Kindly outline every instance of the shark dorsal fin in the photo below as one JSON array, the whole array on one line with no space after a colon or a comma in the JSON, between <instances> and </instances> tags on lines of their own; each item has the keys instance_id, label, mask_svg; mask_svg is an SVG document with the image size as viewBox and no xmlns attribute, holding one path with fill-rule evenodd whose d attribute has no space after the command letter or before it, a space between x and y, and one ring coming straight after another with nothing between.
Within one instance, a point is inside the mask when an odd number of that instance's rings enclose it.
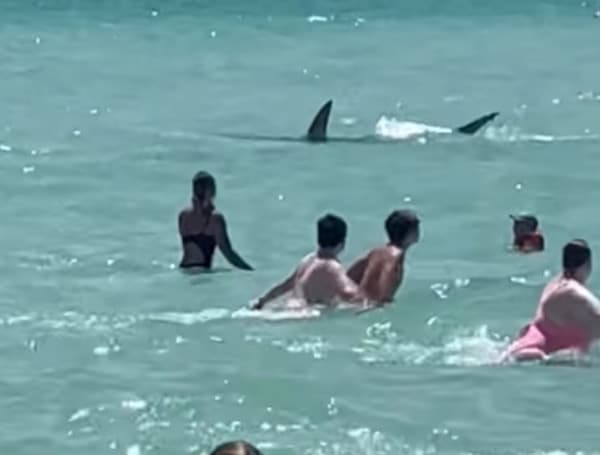
<instances>
[{"instance_id":1,"label":"shark dorsal fin","mask_svg":"<svg viewBox=\"0 0 600 455\"><path fill-rule=\"evenodd\" d=\"M454 129L456 131L465 134L472 135L474 134L490 122L496 118L499 114L498 112L494 112L485 115L469 123Z\"/></svg>"},{"instance_id":2,"label":"shark dorsal fin","mask_svg":"<svg viewBox=\"0 0 600 455\"><path fill-rule=\"evenodd\" d=\"M313 119L308 129L306 136L307 140L313 142L325 142L327 139L327 129L333 101L329 100L321 107Z\"/></svg>"}]
</instances>

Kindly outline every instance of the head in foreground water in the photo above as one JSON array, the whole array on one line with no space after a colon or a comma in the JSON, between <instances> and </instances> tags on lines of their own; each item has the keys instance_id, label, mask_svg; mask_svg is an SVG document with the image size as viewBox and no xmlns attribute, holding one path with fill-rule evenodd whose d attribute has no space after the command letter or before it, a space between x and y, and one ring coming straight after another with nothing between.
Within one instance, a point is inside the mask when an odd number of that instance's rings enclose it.
<instances>
[{"instance_id":1,"label":"head in foreground water","mask_svg":"<svg viewBox=\"0 0 600 455\"><path fill-rule=\"evenodd\" d=\"M210 455L262 455L261 451L253 445L248 442L241 440L237 441L231 441L220 444L211 451Z\"/></svg>"}]
</instances>

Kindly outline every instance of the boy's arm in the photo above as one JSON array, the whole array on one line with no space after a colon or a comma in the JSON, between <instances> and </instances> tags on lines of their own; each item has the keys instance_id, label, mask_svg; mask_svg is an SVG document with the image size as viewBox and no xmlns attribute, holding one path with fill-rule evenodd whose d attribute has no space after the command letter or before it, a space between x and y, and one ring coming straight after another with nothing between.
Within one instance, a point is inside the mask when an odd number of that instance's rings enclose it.
<instances>
[{"instance_id":1,"label":"boy's arm","mask_svg":"<svg viewBox=\"0 0 600 455\"><path fill-rule=\"evenodd\" d=\"M333 279L334 279L336 294L342 301L350 303L366 303L366 300L358 286L346 273L343 267L339 263L332 266L331 271L334 275Z\"/></svg>"},{"instance_id":2,"label":"boy's arm","mask_svg":"<svg viewBox=\"0 0 600 455\"><path fill-rule=\"evenodd\" d=\"M261 309L268 303L280 297L293 290L298 272L302 267L312 259L315 255L310 254L305 257L302 260L295 270L283 281L271 289L265 294L254 301L251 307L253 309Z\"/></svg>"},{"instance_id":3,"label":"boy's arm","mask_svg":"<svg viewBox=\"0 0 600 455\"><path fill-rule=\"evenodd\" d=\"M275 286L262 296L255 300L252 305L252 309L258 310L261 309L268 303L279 298L292 290L295 282L296 270L293 273L280 283Z\"/></svg>"},{"instance_id":4,"label":"boy's arm","mask_svg":"<svg viewBox=\"0 0 600 455\"><path fill-rule=\"evenodd\" d=\"M358 259L351 265L347 271L347 276L358 285L362 282L363 278L368 262L369 253L368 253Z\"/></svg>"},{"instance_id":5,"label":"boy's arm","mask_svg":"<svg viewBox=\"0 0 600 455\"><path fill-rule=\"evenodd\" d=\"M600 337L600 302L588 289L583 289L574 291L574 297L578 305L572 305L572 315L575 319L575 322L585 328L592 338L596 339Z\"/></svg>"},{"instance_id":6,"label":"boy's arm","mask_svg":"<svg viewBox=\"0 0 600 455\"><path fill-rule=\"evenodd\" d=\"M394 294L401 283L403 278L404 255L400 254L392 260L386 261L382 268L379 280L379 294L382 298L382 301L378 304L383 304L392 300Z\"/></svg>"}]
</instances>

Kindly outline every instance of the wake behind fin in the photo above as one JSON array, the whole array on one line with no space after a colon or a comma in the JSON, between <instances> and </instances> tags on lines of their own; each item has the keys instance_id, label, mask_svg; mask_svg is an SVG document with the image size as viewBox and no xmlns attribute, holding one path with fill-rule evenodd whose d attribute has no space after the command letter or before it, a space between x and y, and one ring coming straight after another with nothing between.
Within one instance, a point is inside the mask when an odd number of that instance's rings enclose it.
<instances>
[{"instance_id":1,"label":"wake behind fin","mask_svg":"<svg viewBox=\"0 0 600 455\"><path fill-rule=\"evenodd\" d=\"M454 129L454 131L469 135L473 135L474 134L490 122L494 120L499 114L499 112L494 112L483 116L469 123Z\"/></svg>"},{"instance_id":2,"label":"wake behind fin","mask_svg":"<svg viewBox=\"0 0 600 455\"><path fill-rule=\"evenodd\" d=\"M329 100L320 108L318 112L315 116L310 125L306 134L306 139L310 142L325 142L327 139L327 128L331 111L333 100Z\"/></svg>"}]
</instances>

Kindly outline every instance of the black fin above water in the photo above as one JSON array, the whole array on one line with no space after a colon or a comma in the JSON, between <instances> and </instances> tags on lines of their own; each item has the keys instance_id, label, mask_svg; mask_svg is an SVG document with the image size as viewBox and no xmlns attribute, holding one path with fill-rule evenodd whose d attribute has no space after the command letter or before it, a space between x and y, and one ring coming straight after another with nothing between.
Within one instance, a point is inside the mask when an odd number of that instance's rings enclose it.
<instances>
[{"instance_id":1,"label":"black fin above water","mask_svg":"<svg viewBox=\"0 0 600 455\"><path fill-rule=\"evenodd\" d=\"M483 116L469 123L454 129L454 131L469 135L473 135L474 134L490 122L494 120L499 114L499 112L494 112Z\"/></svg>"},{"instance_id":2,"label":"black fin above water","mask_svg":"<svg viewBox=\"0 0 600 455\"><path fill-rule=\"evenodd\" d=\"M329 100L320 108L318 112L315 116L310 125L306 134L306 139L310 142L325 142L327 139L327 128L332 107L333 100Z\"/></svg>"}]
</instances>

